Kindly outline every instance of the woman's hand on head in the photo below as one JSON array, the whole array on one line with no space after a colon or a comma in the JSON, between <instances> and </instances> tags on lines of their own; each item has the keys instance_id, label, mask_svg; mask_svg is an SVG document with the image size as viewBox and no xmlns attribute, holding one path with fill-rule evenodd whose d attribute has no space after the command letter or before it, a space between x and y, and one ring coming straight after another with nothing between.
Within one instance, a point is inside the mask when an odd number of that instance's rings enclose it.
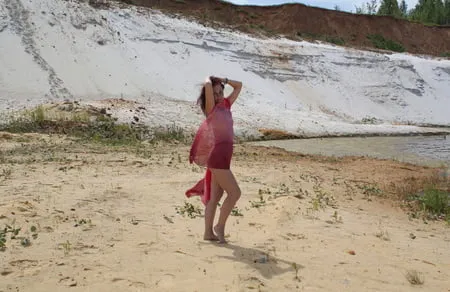
<instances>
[{"instance_id":1,"label":"woman's hand on head","mask_svg":"<svg viewBox=\"0 0 450 292\"><path fill-rule=\"evenodd\" d=\"M223 81L223 79L215 76L210 76L210 79L213 84L222 83Z\"/></svg>"}]
</instances>

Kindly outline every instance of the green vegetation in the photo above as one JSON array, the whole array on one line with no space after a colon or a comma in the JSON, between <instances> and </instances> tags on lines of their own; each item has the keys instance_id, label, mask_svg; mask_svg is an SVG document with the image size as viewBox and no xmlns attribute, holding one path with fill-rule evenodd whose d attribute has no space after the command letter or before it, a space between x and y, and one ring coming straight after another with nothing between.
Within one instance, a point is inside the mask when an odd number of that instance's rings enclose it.
<instances>
[{"instance_id":1,"label":"green vegetation","mask_svg":"<svg viewBox=\"0 0 450 292\"><path fill-rule=\"evenodd\" d=\"M359 7L356 7L356 13L359 14L380 15L389 16L406 19L412 21L416 21L426 25L450 25L450 0L419 0L415 7L409 10L405 0L401 0L400 5L397 0L371 0L363 4Z\"/></svg>"},{"instance_id":2,"label":"green vegetation","mask_svg":"<svg viewBox=\"0 0 450 292\"><path fill-rule=\"evenodd\" d=\"M187 215L189 218L193 219L202 215L202 210L198 207L188 202L185 202L184 206L177 206L175 209L177 214L179 214L183 216Z\"/></svg>"},{"instance_id":3,"label":"green vegetation","mask_svg":"<svg viewBox=\"0 0 450 292\"><path fill-rule=\"evenodd\" d=\"M367 36L367 37L372 43L375 47L381 49L394 51L399 52L403 52L406 50L405 49L402 44L394 42L394 41L386 39L382 36L378 34L372 34Z\"/></svg>"},{"instance_id":4,"label":"green vegetation","mask_svg":"<svg viewBox=\"0 0 450 292\"><path fill-rule=\"evenodd\" d=\"M434 188L427 188L425 191L423 196L418 198L418 200L422 206L422 210L426 211L434 215L450 215L450 201L448 193Z\"/></svg>"},{"instance_id":5,"label":"green vegetation","mask_svg":"<svg viewBox=\"0 0 450 292\"><path fill-rule=\"evenodd\" d=\"M7 122L0 124L0 131L4 131L12 133L37 133L62 134L75 137L83 140L111 145L134 145L143 141L155 142L159 141L172 142L170 141L187 142L190 138L183 129L175 125L164 127L160 127L150 128L142 125L124 124L120 124L113 118L105 114L98 113L90 114L85 111L73 113L60 112L41 106L36 107L36 108L3 118L1 119Z\"/></svg>"},{"instance_id":6,"label":"green vegetation","mask_svg":"<svg viewBox=\"0 0 450 292\"><path fill-rule=\"evenodd\" d=\"M428 186L423 192L408 197L408 201L415 203L416 207L416 211L412 215L413 218L419 218L421 214L424 219L436 220L437 219L443 219L450 223L450 193L449 193L434 186Z\"/></svg>"},{"instance_id":7,"label":"green vegetation","mask_svg":"<svg viewBox=\"0 0 450 292\"><path fill-rule=\"evenodd\" d=\"M6 249L6 245L8 238L8 234L11 234L9 238L12 240L17 239L17 235L18 237L20 230L21 232L21 228L16 228L14 225L14 220L12 226L7 224L6 224L4 228L0 230L0 251L4 251ZM27 243L30 241L29 240L25 238L25 239L26 240L21 242ZM21 244L24 246L28 246L29 244Z\"/></svg>"},{"instance_id":8,"label":"green vegetation","mask_svg":"<svg viewBox=\"0 0 450 292\"><path fill-rule=\"evenodd\" d=\"M345 45L345 40L343 38L331 36L325 36L325 41L331 43L342 46Z\"/></svg>"}]
</instances>

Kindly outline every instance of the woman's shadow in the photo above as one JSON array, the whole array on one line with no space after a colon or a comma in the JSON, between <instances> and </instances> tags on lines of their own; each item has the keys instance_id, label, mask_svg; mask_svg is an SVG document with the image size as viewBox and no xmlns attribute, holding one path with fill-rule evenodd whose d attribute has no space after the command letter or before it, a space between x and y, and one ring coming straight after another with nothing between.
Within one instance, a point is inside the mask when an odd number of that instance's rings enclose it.
<instances>
[{"instance_id":1,"label":"woman's shadow","mask_svg":"<svg viewBox=\"0 0 450 292\"><path fill-rule=\"evenodd\" d=\"M292 272L294 277L296 277L299 270L305 268L301 265L290 261L288 261L266 254L268 253L261 250L251 248L247 248L236 245L229 243L225 244L216 244L219 246L225 248L231 249L233 252L232 256L218 256L218 257L240 262L244 263L257 270L261 275L267 279L269 279L275 276L280 275L287 272Z\"/></svg>"}]
</instances>

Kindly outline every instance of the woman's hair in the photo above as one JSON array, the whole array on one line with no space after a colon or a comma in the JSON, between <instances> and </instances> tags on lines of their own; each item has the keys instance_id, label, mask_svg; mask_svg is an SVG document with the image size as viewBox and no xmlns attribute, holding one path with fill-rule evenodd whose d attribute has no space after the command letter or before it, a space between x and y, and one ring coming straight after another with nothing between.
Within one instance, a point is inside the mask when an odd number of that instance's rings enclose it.
<instances>
[{"instance_id":1,"label":"woman's hair","mask_svg":"<svg viewBox=\"0 0 450 292\"><path fill-rule=\"evenodd\" d=\"M205 108L206 104L206 100L205 85L203 85L202 88L200 95L197 100L197 104L201 106L202 111L205 115L206 117L206 110ZM224 84L222 84L220 80L215 78L211 78L212 84L213 87L218 84L220 84L222 88L223 90L224 88Z\"/></svg>"}]
</instances>

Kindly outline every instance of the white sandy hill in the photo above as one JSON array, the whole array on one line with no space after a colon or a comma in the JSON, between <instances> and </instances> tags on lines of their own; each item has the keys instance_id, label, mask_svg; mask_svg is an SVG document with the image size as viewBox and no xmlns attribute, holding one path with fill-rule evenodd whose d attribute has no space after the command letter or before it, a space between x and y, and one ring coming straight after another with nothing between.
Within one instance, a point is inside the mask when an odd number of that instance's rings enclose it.
<instances>
[{"instance_id":1,"label":"white sandy hill","mask_svg":"<svg viewBox=\"0 0 450 292\"><path fill-rule=\"evenodd\" d=\"M120 98L136 101L141 108L139 121L152 125L165 125L175 123L184 127L196 127L202 118L195 102L205 76L216 75L244 81L245 88L234 109L236 132L254 133L258 128L277 129L304 135L329 135L371 133L398 133L432 131L432 129L392 125L400 123L429 124L450 126L450 61L399 54L385 54L303 42L295 42L284 39L260 39L225 29L212 29L182 18L166 16L157 11L135 7L96 9L88 5L87 1L29 0L0 1L0 110L11 110L51 101L75 100L96 105L106 98ZM128 122L137 113L111 108L112 113ZM376 118L383 122L376 125L360 124L363 118Z\"/></svg>"}]
</instances>

